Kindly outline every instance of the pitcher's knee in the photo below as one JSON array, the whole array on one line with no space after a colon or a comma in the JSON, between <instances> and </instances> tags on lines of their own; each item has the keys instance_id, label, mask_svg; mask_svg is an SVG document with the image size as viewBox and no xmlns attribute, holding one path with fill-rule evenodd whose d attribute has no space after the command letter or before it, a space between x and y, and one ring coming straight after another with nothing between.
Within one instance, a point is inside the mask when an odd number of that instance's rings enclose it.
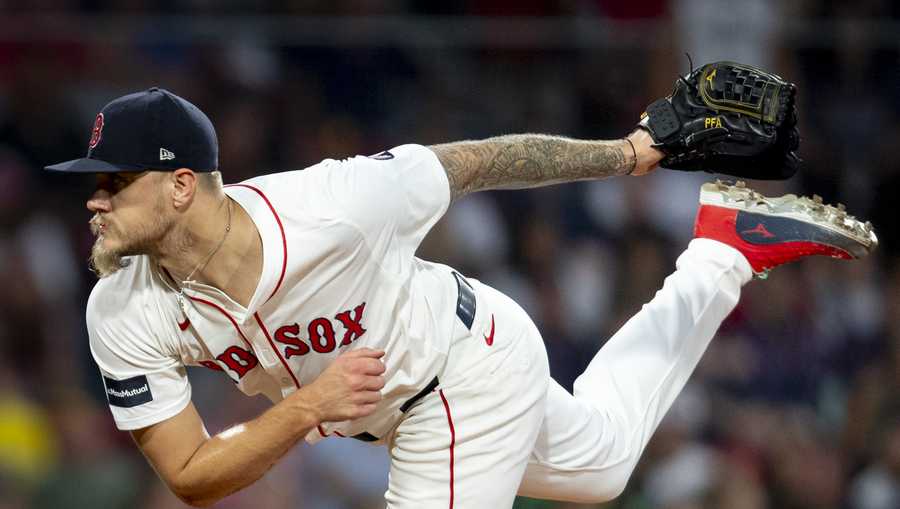
<instances>
[{"instance_id":1,"label":"pitcher's knee","mask_svg":"<svg viewBox=\"0 0 900 509\"><path fill-rule=\"evenodd\" d=\"M584 483L578 502L583 503L601 503L610 501L620 496L624 491L630 476L612 475L604 475L602 474L591 482Z\"/></svg>"},{"instance_id":2,"label":"pitcher's knee","mask_svg":"<svg viewBox=\"0 0 900 509\"><path fill-rule=\"evenodd\" d=\"M520 495L551 499L585 504L608 502L620 496L624 491L630 476L630 469L627 473L618 469L586 469L584 470L564 471L556 470L552 472L547 472L539 478L533 478L524 484L520 490Z\"/></svg>"}]
</instances>

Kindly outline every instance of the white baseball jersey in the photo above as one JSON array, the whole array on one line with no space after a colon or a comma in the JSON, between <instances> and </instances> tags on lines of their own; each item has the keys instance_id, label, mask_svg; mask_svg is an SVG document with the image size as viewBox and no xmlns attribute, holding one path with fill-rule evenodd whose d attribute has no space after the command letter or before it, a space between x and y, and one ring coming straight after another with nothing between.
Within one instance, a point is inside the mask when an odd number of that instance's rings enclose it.
<instances>
[{"instance_id":1,"label":"white baseball jersey","mask_svg":"<svg viewBox=\"0 0 900 509\"><path fill-rule=\"evenodd\" d=\"M457 286L450 268L413 257L422 239L447 209L450 199L448 178L434 153L421 145L404 145L371 157L327 160L304 170L267 175L225 187L225 193L242 206L256 224L263 246L263 267L260 281L247 309L216 288L200 284L184 284L184 299L169 275L146 256L131 257L129 266L97 283L87 305L87 322L92 353L101 371L112 413L119 429L131 430L151 425L178 414L190 400L190 386L184 366L197 365L220 371L248 395L262 393L275 403L317 377L340 352L365 346L385 350L386 380L383 399L374 415L348 423L326 423L306 438L311 441L328 434L353 435L366 431L380 438L400 417L399 407L427 385L444 363L454 327Z\"/></svg>"},{"instance_id":2,"label":"white baseball jersey","mask_svg":"<svg viewBox=\"0 0 900 509\"><path fill-rule=\"evenodd\" d=\"M305 170L269 175L226 187L226 193L249 213L261 235L264 259L261 281L246 309L212 286L186 285L181 303L175 282L146 256L132 257L128 267L98 282L88 302L87 319L92 351L101 371L114 418L120 430L146 427L179 413L191 400L184 365L201 365L224 373L246 394L263 393L275 402L316 378L340 351L365 346L386 350L384 398L373 415L351 422L325 423L306 438L312 442L333 432L345 436L366 432L390 444L391 470L386 501L390 509L510 507L517 492L532 497L588 502L603 502L621 493L651 435L689 377L719 325L736 303L742 287L753 275L749 264L736 249L709 239L695 239L657 296L606 343L576 382L574 397L551 380L541 335L524 311L508 297L476 281L465 283L471 293L464 297L450 268L414 258L416 248L450 203L449 185L443 168L429 148L407 144L376 156L324 161ZM440 376L439 387L402 417L401 406ZM472 314L464 323L456 308L468 298Z\"/></svg>"}]
</instances>

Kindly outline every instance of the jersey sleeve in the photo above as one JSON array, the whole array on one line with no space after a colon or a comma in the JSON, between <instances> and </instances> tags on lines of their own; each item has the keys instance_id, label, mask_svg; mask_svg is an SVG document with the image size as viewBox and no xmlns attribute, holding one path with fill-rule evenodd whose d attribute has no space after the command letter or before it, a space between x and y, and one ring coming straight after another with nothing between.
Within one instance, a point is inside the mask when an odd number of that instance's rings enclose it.
<instances>
[{"instance_id":1,"label":"jersey sleeve","mask_svg":"<svg viewBox=\"0 0 900 509\"><path fill-rule=\"evenodd\" d=\"M433 151L421 145L407 144L367 157L359 156L324 167L329 202L337 205L338 213L358 228L377 253L384 254L395 247L403 254L412 256L426 235L446 211L450 203L450 190L446 172Z\"/></svg>"},{"instance_id":2,"label":"jersey sleeve","mask_svg":"<svg viewBox=\"0 0 900 509\"><path fill-rule=\"evenodd\" d=\"M155 338L146 309L135 295L117 296L105 279L101 280L92 293L87 305L86 318L92 355L99 368L109 407L119 430L134 430L155 424L175 415L185 408L190 401L191 391L185 368L178 358L166 353L164 348Z\"/></svg>"}]
</instances>

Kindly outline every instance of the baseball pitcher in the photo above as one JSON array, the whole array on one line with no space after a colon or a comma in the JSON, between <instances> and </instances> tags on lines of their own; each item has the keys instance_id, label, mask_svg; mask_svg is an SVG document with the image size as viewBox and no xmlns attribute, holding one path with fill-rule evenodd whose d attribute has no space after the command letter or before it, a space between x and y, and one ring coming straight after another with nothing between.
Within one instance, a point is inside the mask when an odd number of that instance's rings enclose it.
<instances>
[{"instance_id":1,"label":"baseball pitcher","mask_svg":"<svg viewBox=\"0 0 900 509\"><path fill-rule=\"evenodd\" d=\"M405 144L372 156L323 161L306 169L266 175L223 187L219 173L217 140L212 123L196 106L165 89L153 88L113 100L96 116L86 157L50 166L48 170L96 174L97 187L87 203L96 240L90 260L99 278L85 309L91 349L103 379L110 409L119 429L127 430L169 489L190 505L208 505L256 481L302 438L312 443L330 435L388 446L391 464L386 503L389 508L510 508L516 495L581 502L606 501L621 493L651 435L689 377L721 323L737 303L743 285L778 265L811 255L859 259L878 243L870 225L818 200L797 197L765 198L741 184L708 183L702 187L694 237L655 297L609 339L577 381L572 395L551 379L541 334L522 308L502 293L445 265L416 258L417 246L454 200L478 190L526 188L589 179L645 175L658 167L721 172L748 178L788 178L799 166L794 85L752 66L717 61L678 79L673 94L651 104L634 132L619 141L593 141L527 134L427 146ZM202 366L218 372L248 395L263 393L274 405L256 418L210 437L193 404L185 366Z\"/></svg>"}]
</instances>

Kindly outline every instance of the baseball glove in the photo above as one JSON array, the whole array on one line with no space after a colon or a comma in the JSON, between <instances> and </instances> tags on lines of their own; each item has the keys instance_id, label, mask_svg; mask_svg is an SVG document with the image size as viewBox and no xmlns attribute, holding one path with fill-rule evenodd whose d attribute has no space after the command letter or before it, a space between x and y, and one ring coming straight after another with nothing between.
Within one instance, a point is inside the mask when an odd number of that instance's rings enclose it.
<instances>
[{"instance_id":1,"label":"baseball glove","mask_svg":"<svg viewBox=\"0 0 900 509\"><path fill-rule=\"evenodd\" d=\"M722 173L745 178L777 180L789 178L795 174L801 161L795 152L799 145L795 99L796 89L795 85L774 74L749 65L723 61L704 65L685 77L679 77L672 94L649 105L638 126L650 132L656 148L667 154L659 165L670 169Z\"/></svg>"}]
</instances>

